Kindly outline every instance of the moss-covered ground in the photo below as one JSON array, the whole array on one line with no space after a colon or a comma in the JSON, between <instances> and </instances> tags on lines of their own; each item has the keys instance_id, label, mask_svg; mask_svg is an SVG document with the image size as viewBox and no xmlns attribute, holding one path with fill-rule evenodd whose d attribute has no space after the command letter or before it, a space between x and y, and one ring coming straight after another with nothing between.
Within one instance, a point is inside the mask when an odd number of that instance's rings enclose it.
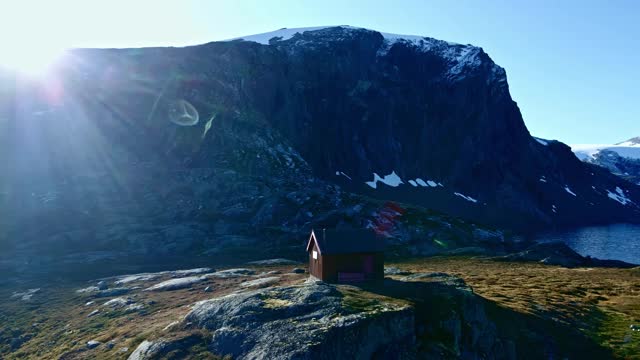
<instances>
[{"instance_id":1,"label":"moss-covered ground","mask_svg":"<svg viewBox=\"0 0 640 360\"><path fill-rule=\"evenodd\" d=\"M501 307L523 314L549 321L566 328L568 332L577 330L598 344L611 350L616 357L627 359L640 359L640 331L631 330L631 325L640 326L640 268L627 269L609 268L567 268L528 262L502 262L479 258L461 257L435 257L406 261L390 264L412 272L442 272L461 277L479 295Z\"/></svg>"}]
</instances>

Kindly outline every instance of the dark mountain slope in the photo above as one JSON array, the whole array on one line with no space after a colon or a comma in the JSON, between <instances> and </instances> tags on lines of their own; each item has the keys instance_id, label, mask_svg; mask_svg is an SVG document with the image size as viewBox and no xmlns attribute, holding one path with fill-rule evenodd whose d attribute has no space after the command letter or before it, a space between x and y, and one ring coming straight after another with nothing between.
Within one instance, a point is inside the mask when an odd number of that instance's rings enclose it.
<instances>
[{"instance_id":1,"label":"dark mountain slope","mask_svg":"<svg viewBox=\"0 0 640 360\"><path fill-rule=\"evenodd\" d=\"M97 258L140 252L161 254L212 253L224 244L252 248L259 239L277 253L297 246L301 237L311 226L364 226L377 222L386 205L360 196L403 202L413 216L394 221L391 233L403 244L421 248L438 233L460 245L474 244L475 227L464 224L452 230L453 220L423 209L428 208L488 224L527 231L542 227L638 220L639 188L597 168L579 162L564 143L535 141L528 133L517 107L509 95L505 72L480 48L425 38L400 38L364 29L334 27L273 38L270 45L240 40L180 48L116 49L79 49L71 51L50 76L40 82L3 74L0 123L2 178L0 182L0 243L6 248L26 252L51 245L52 253L94 253Z\"/></svg>"},{"instance_id":2,"label":"dark mountain slope","mask_svg":"<svg viewBox=\"0 0 640 360\"><path fill-rule=\"evenodd\" d=\"M384 198L401 199L482 221L520 229L552 225L574 225L593 222L628 221L638 218L638 208L631 209L607 197L607 190L615 193L617 187L637 195L638 188L605 174L591 175L592 171L578 162L564 144L537 142L529 135L517 106L509 95L505 72L479 48L454 44L432 39L400 39L365 30L348 28L330 28L295 35L289 40L272 41L270 46L285 55L286 69L261 66L251 98L260 99L257 105L261 113L292 142L318 175L341 183L350 190ZM374 180L374 173L385 176L393 171L405 182L396 188L386 188L382 185L373 190L362 183ZM444 185L436 190L410 184L408 179L431 179ZM453 194L457 192L479 201L475 204ZM265 45L251 43L237 45L260 48ZM273 82L283 77L287 81Z\"/></svg>"}]
</instances>

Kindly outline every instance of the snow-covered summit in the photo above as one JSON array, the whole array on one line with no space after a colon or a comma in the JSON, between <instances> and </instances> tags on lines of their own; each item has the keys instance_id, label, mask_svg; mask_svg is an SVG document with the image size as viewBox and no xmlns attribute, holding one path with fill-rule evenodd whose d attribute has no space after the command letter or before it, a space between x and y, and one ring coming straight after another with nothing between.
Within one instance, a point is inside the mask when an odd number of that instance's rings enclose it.
<instances>
[{"instance_id":1,"label":"snow-covered summit","mask_svg":"<svg viewBox=\"0 0 640 360\"><path fill-rule=\"evenodd\" d=\"M626 146L630 146L635 147L640 146L640 136L636 137L635 137L623 142L617 144L615 145Z\"/></svg>"},{"instance_id":2,"label":"snow-covered summit","mask_svg":"<svg viewBox=\"0 0 640 360\"><path fill-rule=\"evenodd\" d=\"M333 26L321 26L317 27L290 28L283 28L278 30L257 34L245 36L238 37L226 40L224 41L245 41L256 42L265 45L269 45L269 40L273 39L277 39L280 41L289 40L296 34L300 33L301 34L308 31L313 31L320 30L332 27Z\"/></svg>"},{"instance_id":3,"label":"snow-covered summit","mask_svg":"<svg viewBox=\"0 0 640 360\"><path fill-rule=\"evenodd\" d=\"M370 29L350 26L348 25L332 25L328 26L307 27L295 28L284 28L274 31L257 34L238 37L226 40L224 41L237 41L239 40L256 42L265 45L269 45L269 40L273 39L277 39L277 41L283 41L291 39L294 35L312 31L316 31L331 28L340 28L352 30L378 31ZM470 45L463 45L451 42L443 41L417 35L405 35L381 32L379 32L388 42L402 41L411 42L417 44L426 40L442 42L452 46L465 46L473 47Z\"/></svg>"},{"instance_id":4,"label":"snow-covered summit","mask_svg":"<svg viewBox=\"0 0 640 360\"><path fill-rule=\"evenodd\" d=\"M611 151L617 153L619 156L632 159L640 159L640 143L634 141L635 138L615 145L601 144L579 144L571 145L572 150L579 159L584 161L595 158L601 151Z\"/></svg>"},{"instance_id":5,"label":"snow-covered summit","mask_svg":"<svg viewBox=\"0 0 640 360\"><path fill-rule=\"evenodd\" d=\"M467 68L479 67L484 62L480 55L484 53L482 48L471 45L465 45L418 35L406 35L381 32L374 30L344 25L338 26L327 26L296 28L284 28L274 31L259 34L237 37L226 41L247 41L259 43L265 45L274 45L280 42L293 39L296 34L313 33L329 29L342 29L339 39L343 38L345 33L363 31L377 32L382 35L384 40L377 54L381 56L385 56L395 44L402 43L413 47L422 52L432 52L437 53L451 64L446 76L453 79L464 78L463 74ZM493 63L491 63L491 78L500 81L506 81L506 74L503 68ZM301 38L295 45L303 45L309 41Z\"/></svg>"},{"instance_id":6,"label":"snow-covered summit","mask_svg":"<svg viewBox=\"0 0 640 360\"><path fill-rule=\"evenodd\" d=\"M600 166L605 168L615 175L617 175L633 183L640 185L640 137L636 137L616 144L586 144L572 145L571 147L576 157L582 161Z\"/></svg>"}]
</instances>

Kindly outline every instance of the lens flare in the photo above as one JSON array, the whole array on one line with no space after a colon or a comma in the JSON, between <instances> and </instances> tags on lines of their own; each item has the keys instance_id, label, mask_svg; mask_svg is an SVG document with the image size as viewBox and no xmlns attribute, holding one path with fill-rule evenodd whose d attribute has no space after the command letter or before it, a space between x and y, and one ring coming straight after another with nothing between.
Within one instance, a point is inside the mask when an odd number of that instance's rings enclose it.
<instances>
[{"instance_id":1,"label":"lens flare","mask_svg":"<svg viewBox=\"0 0 640 360\"><path fill-rule=\"evenodd\" d=\"M175 124L181 126L193 126L197 124L199 120L199 113L193 105L187 101L181 99L171 104L169 108L169 120Z\"/></svg>"},{"instance_id":2,"label":"lens flare","mask_svg":"<svg viewBox=\"0 0 640 360\"><path fill-rule=\"evenodd\" d=\"M33 45L27 44L16 44L5 49L3 49L3 53L0 59L0 67L15 71L23 75L35 77L45 74L57 61L61 59L65 52L63 47L41 43Z\"/></svg>"}]
</instances>

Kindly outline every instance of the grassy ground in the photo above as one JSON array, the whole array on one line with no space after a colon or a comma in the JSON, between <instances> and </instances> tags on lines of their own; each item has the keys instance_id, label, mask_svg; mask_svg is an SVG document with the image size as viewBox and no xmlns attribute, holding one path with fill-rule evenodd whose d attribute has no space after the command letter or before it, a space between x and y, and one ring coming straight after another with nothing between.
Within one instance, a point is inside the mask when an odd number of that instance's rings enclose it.
<instances>
[{"instance_id":1,"label":"grassy ground","mask_svg":"<svg viewBox=\"0 0 640 360\"><path fill-rule=\"evenodd\" d=\"M640 359L640 331L631 331L630 324L640 325L640 268L630 269L585 268L570 269L533 263L500 262L466 257L437 257L403 261L390 264L412 272L443 272L462 277L476 294L486 299L488 304L509 313L508 321L497 326L508 327L519 319L540 319L546 324L553 324L551 336L562 336L565 331L567 339L575 339L570 334L577 331L594 343L612 350L617 358ZM142 312L103 311L92 317L86 316L111 298L94 299L78 294L74 290L90 285L85 282L58 282L47 285L29 301L21 301L10 297L14 289L0 288L0 358L5 359L113 359L125 359L144 339L153 338L172 322L179 320L189 311L189 306L197 301L221 296L237 290L246 277L223 279L211 278L188 289L164 292L146 292L138 290L126 295L147 308ZM342 287L346 309L376 308L390 301L398 305L406 304L406 295L389 300L395 293L389 291L363 296L363 291L349 287ZM254 267L258 273L265 271L281 271L280 280L275 286L301 283L308 275L291 273L292 266ZM207 334L192 339L193 334L184 334L186 341L201 341L202 354L206 353ZM10 352L12 338L26 340L16 351ZM90 340L102 341L103 345L93 350L87 350L86 342ZM447 306L432 299L425 307ZM112 340L115 346L109 350L105 345ZM212 287L213 292L203 292L206 286ZM275 302L267 305L275 307L283 305ZM25 284L20 290L36 286ZM94 305L84 305L91 300L96 300ZM181 358L183 354L175 354L175 358Z\"/></svg>"},{"instance_id":2,"label":"grassy ground","mask_svg":"<svg viewBox=\"0 0 640 360\"><path fill-rule=\"evenodd\" d=\"M221 296L237 290L242 282L252 278L238 277L224 279L212 278L192 286L192 288L173 291L157 292L136 291L122 296L132 298L136 303L145 304L146 308L143 312L106 311L100 305L112 298L94 299L88 296L76 294L75 290L91 285L84 282L71 284L63 283L54 284L44 287L27 302L11 298L13 289L0 289L0 359L125 359L144 339L153 338L172 322L182 319L189 310L190 305L198 301ZM258 273L264 270L273 271L281 271L280 280L275 286L302 282L308 275L290 273L293 266L277 267L254 268ZM30 338L16 351L10 352L11 342L6 340L20 336ZM98 349L87 351L86 342L96 340L104 343ZM88 317L89 313L97 308L101 310L98 315ZM114 347L108 350L105 343L114 341ZM156 279L145 286L157 283L166 279ZM204 287L210 287L213 292L205 292ZM92 305L84 305L91 300L96 302Z\"/></svg>"},{"instance_id":3,"label":"grassy ground","mask_svg":"<svg viewBox=\"0 0 640 360\"><path fill-rule=\"evenodd\" d=\"M444 272L461 277L472 287L475 293L499 305L520 313L531 315L552 321L572 330L577 329L602 346L612 349L615 356L628 359L640 359L640 331L631 331L630 324L640 325L640 268L628 269L602 268L579 268L571 269L534 263L521 263L501 262L463 257L437 257L426 259L420 259L393 264L403 269L415 272Z\"/></svg>"}]
</instances>

